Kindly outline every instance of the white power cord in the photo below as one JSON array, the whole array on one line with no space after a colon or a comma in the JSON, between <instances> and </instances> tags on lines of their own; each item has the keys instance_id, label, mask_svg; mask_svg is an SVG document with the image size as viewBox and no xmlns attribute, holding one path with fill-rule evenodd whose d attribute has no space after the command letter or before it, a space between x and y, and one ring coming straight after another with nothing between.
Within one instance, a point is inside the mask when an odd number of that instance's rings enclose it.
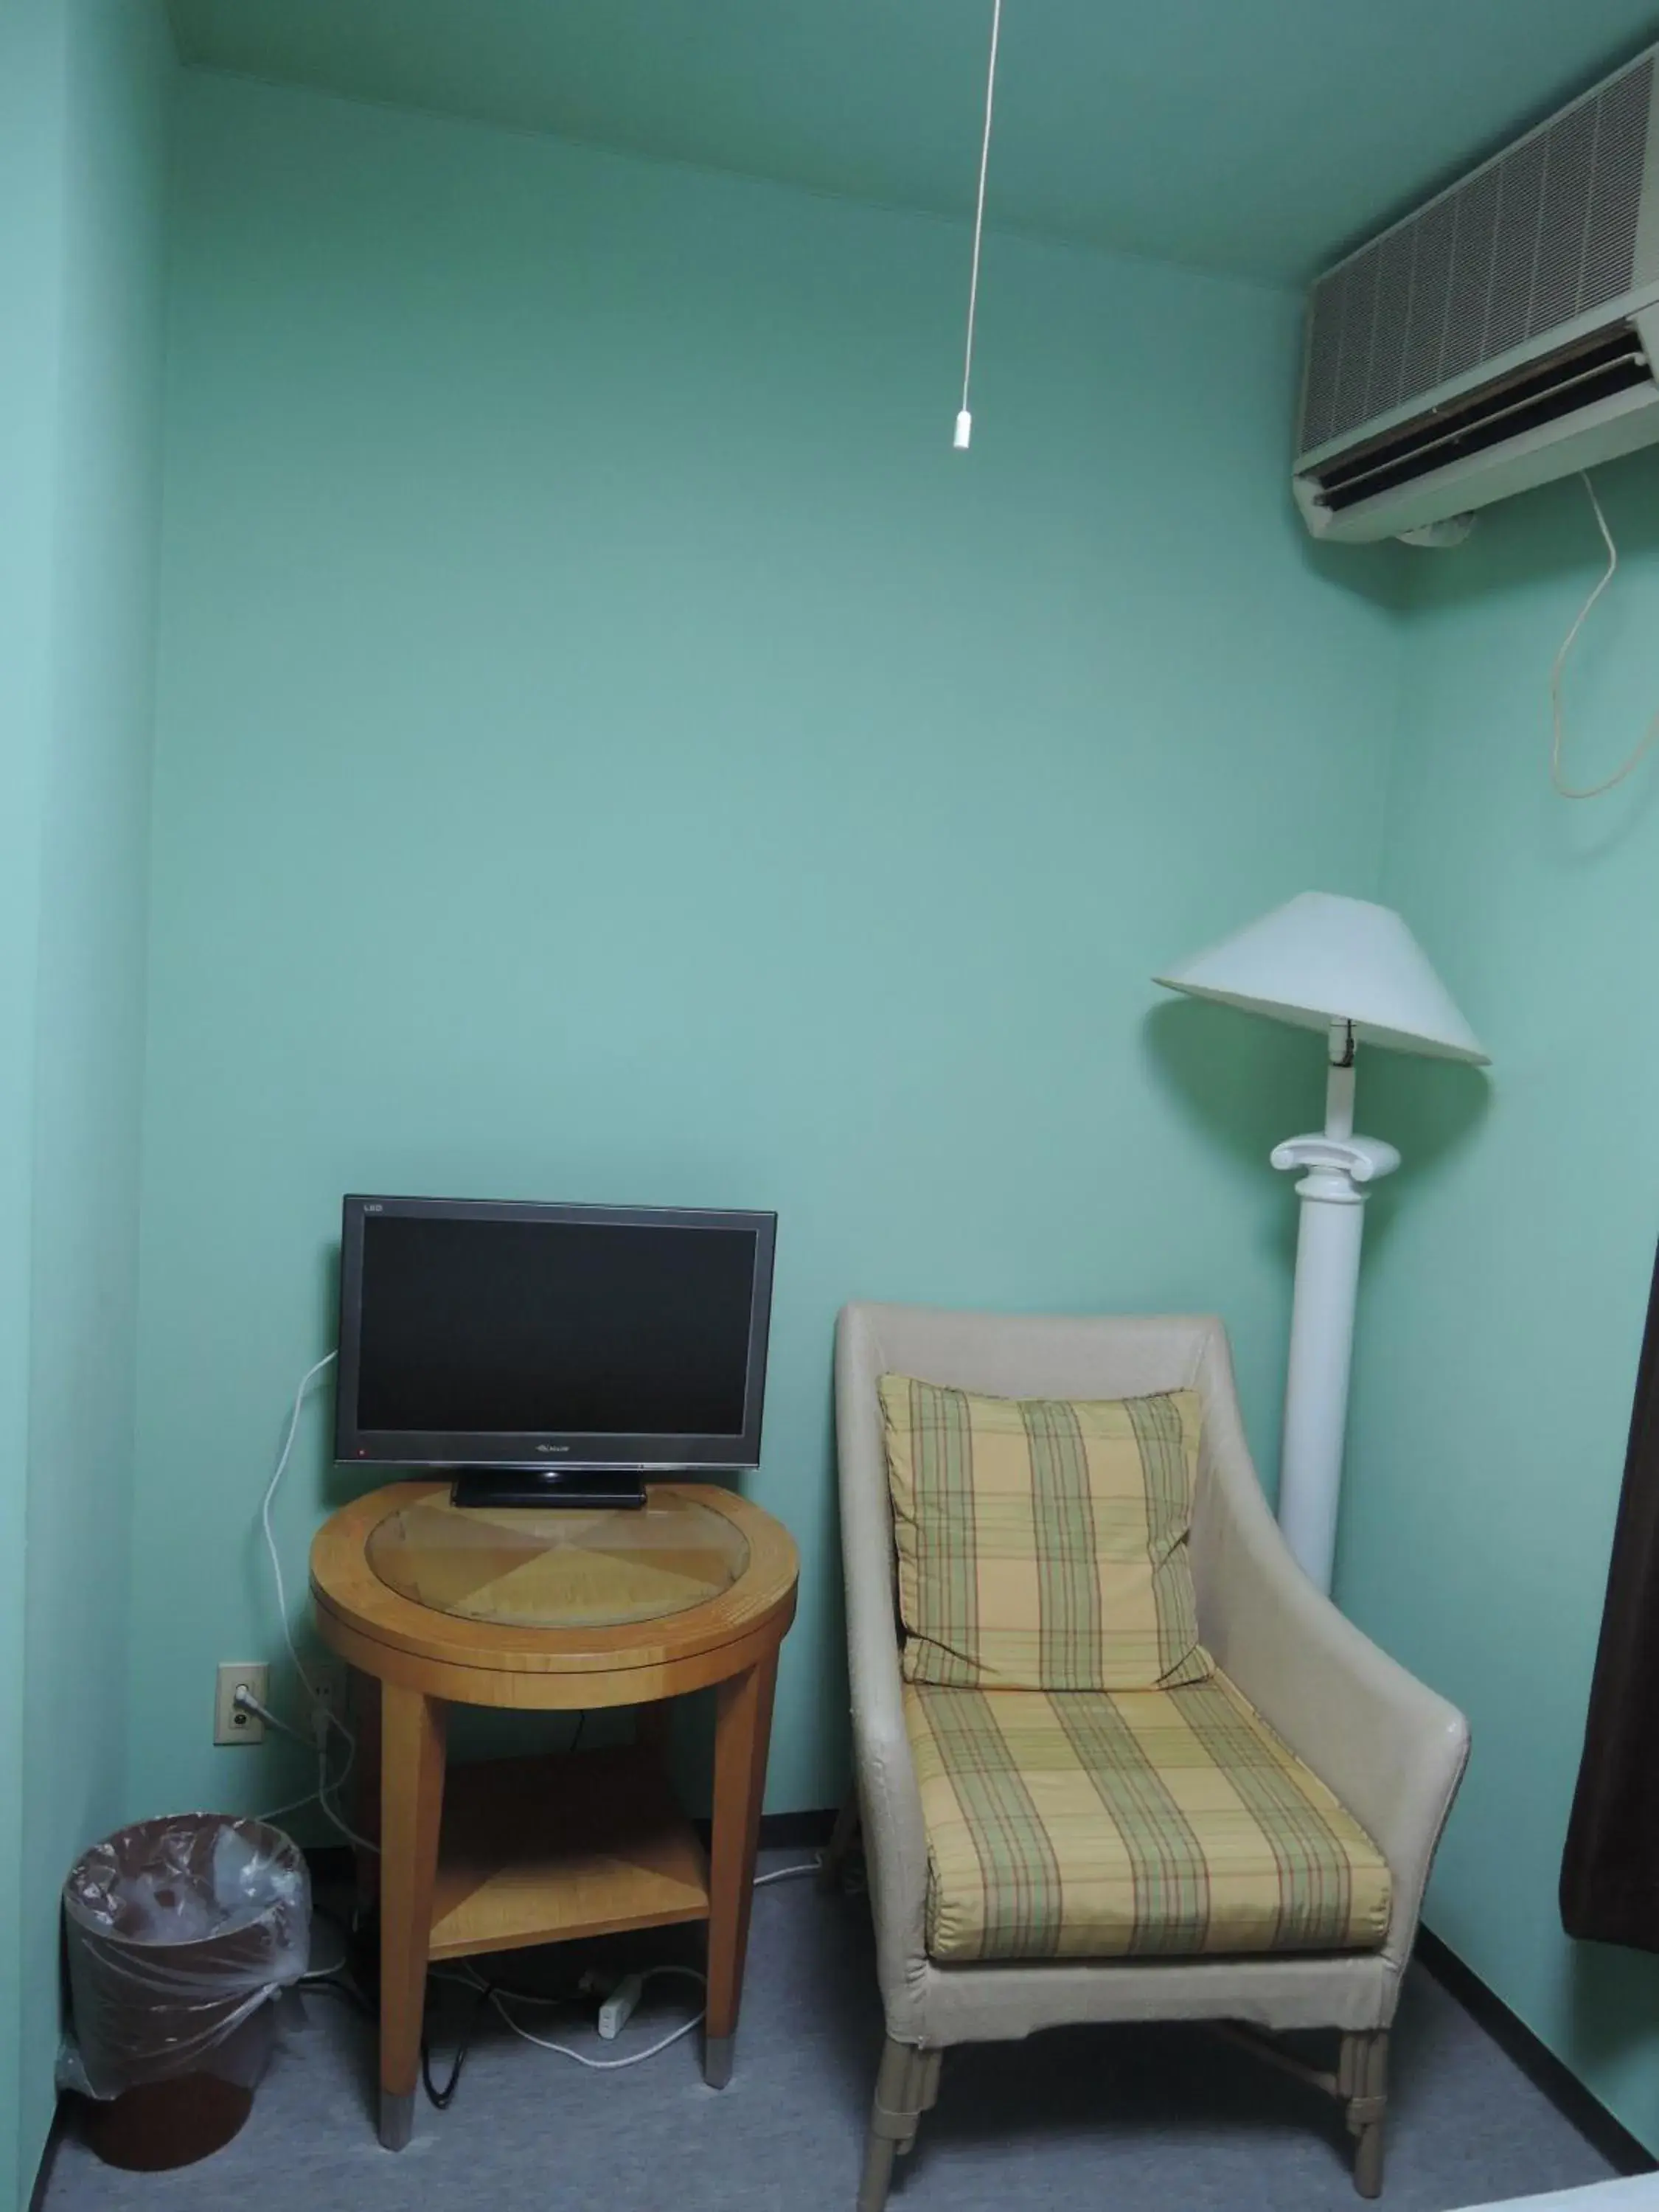
<instances>
[{"instance_id":1,"label":"white power cord","mask_svg":"<svg viewBox=\"0 0 1659 2212\"><path fill-rule=\"evenodd\" d=\"M342 1730L349 1746L344 1766L332 1784L329 1783L326 1767L326 1743L313 1741L310 1746L319 1760L319 1787L301 1797L255 1816L268 1824L313 1804L319 1804L333 1825L354 1844L378 1856L380 1846L347 1826L329 1798L343 1788L355 1765L356 1744L349 1731ZM298 1731L260 1708L263 1715L298 1741L307 1741Z\"/></svg>"},{"instance_id":2,"label":"white power cord","mask_svg":"<svg viewBox=\"0 0 1659 2212\"><path fill-rule=\"evenodd\" d=\"M646 2048L614 2059L596 2058L568 2045L536 2034L513 2016L512 2005L556 2008L570 2001L563 1996L538 1997L518 1991L509 1995L495 1989L471 1966L464 1965L453 1969L434 1969L434 1978L453 1981L480 1993L511 2033L539 2048L566 2057L591 2070L619 2070L644 2063L691 2034L704 2021L706 2008L701 2006L692 2017ZM678 1965L665 1965L642 1970L635 1978L641 1984L660 1978L686 1978L706 1988L706 1977L698 1970ZM757 1888L776 1882L817 1875L817 1861L787 1866L755 1877L753 1886Z\"/></svg>"},{"instance_id":3,"label":"white power cord","mask_svg":"<svg viewBox=\"0 0 1659 2212\"><path fill-rule=\"evenodd\" d=\"M274 1712L244 1684L236 1688L232 1700L234 1706L254 1716L271 1728L312 1749L315 1747L312 1739Z\"/></svg>"},{"instance_id":4,"label":"white power cord","mask_svg":"<svg viewBox=\"0 0 1659 2212\"><path fill-rule=\"evenodd\" d=\"M497 1990L469 1966L453 1970L434 1969L433 1978L450 1981L470 1989L483 1996L514 2034L539 2047L568 2057L591 2070L618 2070L641 2063L689 2035L702 2022L705 2008L700 2008L691 2018L647 2048L617 2059L597 2059L571 2046L536 2034L513 2017L509 2006L556 2008L570 2002L566 1996L538 1996L523 1992L505 1993ZM635 1978L641 1984L659 1978L685 1978L706 1987L706 1977L698 1970L673 1964L641 1970Z\"/></svg>"},{"instance_id":5,"label":"white power cord","mask_svg":"<svg viewBox=\"0 0 1659 2212\"><path fill-rule=\"evenodd\" d=\"M565 2057L591 2070L619 2070L646 2062L693 2033L703 2020L706 2008L701 2007L692 2017L650 2045L621 2057L611 2059L595 2058L569 2045L536 2034L514 2018L508 2007L516 2002L552 2005L563 2000L510 1997L491 1990L488 2002L513 2033L538 2047ZM697 1969L672 1965L644 1969L638 1978L643 1984L661 1978L684 1978L706 1987L706 1978Z\"/></svg>"},{"instance_id":6,"label":"white power cord","mask_svg":"<svg viewBox=\"0 0 1659 2212\"><path fill-rule=\"evenodd\" d=\"M270 1825L318 1802L318 1792L313 1790L301 1798L289 1802L279 1807L264 1810L252 1817L266 1825Z\"/></svg>"},{"instance_id":7,"label":"white power cord","mask_svg":"<svg viewBox=\"0 0 1659 2212\"><path fill-rule=\"evenodd\" d=\"M289 1615L284 1575L271 1522L272 1507L289 1462L305 1401L317 1379L336 1361L337 1354L332 1351L314 1363L303 1375L297 1388L285 1437L261 1504L260 1522L276 1595L278 1620L293 1667L313 1706L313 1732L308 1740L242 1691L237 1699L283 1733L311 1744L319 1759L318 1789L261 1818L272 1820L316 1802L332 1826L358 1848L377 1853L379 1846L350 1827L332 1801L332 1794L345 1785L356 1756L356 1736L337 1711L319 1700L317 1688L298 1649ZM337 1731L347 1747L346 1765L331 1786L327 1777L326 1744L329 1729Z\"/></svg>"},{"instance_id":8,"label":"white power cord","mask_svg":"<svg viewBox=\"0 0 1659 2212\"><path fill-rule=\"evenodd\" d=\"M284 1577L271 1523L271 1508L289 1463L304 1403L314 1382L336 1359L338 1354L330 1352L307 1370L297 1388L287 1432L261 1505L261 1523L277 1596L278 1619L293 1666L308 1695L315 1702L317 1692L297 1648L289 1618Z\"/></svg>"},{"instance_id":9,"label":"white power cord","mask_svg":"<svg viewBox=\"0 0 1659 2212\"><path fill-rule=\"evenodd\" d=\"M1576 800L1592 799L1614 787L1632 772L1659 737L1659 713L1656 713L1640 742L1614 773L1598 783L1583 788L1566 784L1561 775L1561 759L1565 741L1562 684L1566 661L1583 625L1615 574L1619 558L1616 546L1589 474L1580 472L1607 554L1607 566L1574 621L1555 659L1550 675L1553 733L1550 769L1553 786L1560 797Z\"/></svg>"},{"instance_id":10,"label":"white power cord","mask_svg":"<svg viewBox=\"0 0 1659 2212\"><path fill-rule=\"evenodd\" d=\"M351 1746L340 1775L331 1784L328 1778L325 1746L313 1746L319 1762L319 1787L298 1799L255 1816L267 1825L316 1803L334 1827L356 1847L378 1856L380 1846L349 1826L331 1801L349 1778L355 1763L356 1746L348 1733L347 1741ZM296 1729L277 1720L261 1706L260 1714L297 1741L306 1741Z\"/></svg>"}]
</instances>

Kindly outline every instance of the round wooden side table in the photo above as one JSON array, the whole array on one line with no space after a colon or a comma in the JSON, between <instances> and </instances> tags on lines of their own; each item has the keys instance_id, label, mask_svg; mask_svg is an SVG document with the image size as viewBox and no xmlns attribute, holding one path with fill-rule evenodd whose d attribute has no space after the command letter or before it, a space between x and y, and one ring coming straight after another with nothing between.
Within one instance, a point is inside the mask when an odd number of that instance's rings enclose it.
<instances>
[{"instance_id":1,"label":"round wooden side table","mask_svg":"<svg viewBox=\"0 0 1659 2212\"><path fill-rule=\"evenodd\" d=\"M757 1506L711 1485L653 1483L644 1510L457 1509L439 1481L390 1484L337 1511L315 1535L310 1581L319 1633L355 1671L360 1757L379 1785L366 1791L366 1818L378 1822L380 1923L380 2139L401 2149L412 2132L426 1975L429 1961L678 1922L708 1921L708 1978L703 2078L718 2088L731 2078L779 1648L795 1612L799 1558L788 1532ZM452 1703L536 1711L638 1707L635 1745L558 1757L459 1765L446 1780L446 1710ZM674 1800L660 1763L665 1700L712 1685L717 1689L714 1815L708 1856Z\"/></svg>"}]
</instances>

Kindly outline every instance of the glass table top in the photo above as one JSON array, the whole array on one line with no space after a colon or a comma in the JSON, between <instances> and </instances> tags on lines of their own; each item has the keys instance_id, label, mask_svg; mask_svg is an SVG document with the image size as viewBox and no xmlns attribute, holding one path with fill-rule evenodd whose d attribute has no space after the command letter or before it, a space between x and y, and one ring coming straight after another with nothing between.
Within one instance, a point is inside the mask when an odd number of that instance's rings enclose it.
<instances>
[{"instance_id":1,"label":"glass table top","mask_svg":"<svg viewBox=\"0 0 1659 2212\"><path fill-rule=\"evenodd\" d=\"M433 1610L484 1623L552 1629L620 1626L682 1613L718 1596L736 1583L749 1566L749 1546L739 1530L720 1513L694 1501L664 1493L653 1496L643 1509L456 1508L443 1496L423 1499L392 1512L372 1530L366 1547L368 1564L380 1580L395 1592Z\"/></svg>"}]
</instances>

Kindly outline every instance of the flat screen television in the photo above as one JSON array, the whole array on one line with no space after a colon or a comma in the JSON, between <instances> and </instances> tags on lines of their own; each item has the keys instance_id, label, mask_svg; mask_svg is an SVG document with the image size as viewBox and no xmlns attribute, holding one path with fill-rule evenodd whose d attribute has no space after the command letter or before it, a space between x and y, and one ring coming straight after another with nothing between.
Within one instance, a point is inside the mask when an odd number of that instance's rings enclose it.
<instances>
[{"instance_id":1,"label":"flat screen television","mask_svg":"<svg viewBox=\"0 0 1659 2212\"><path fill-rule=\"evenodd\" d=\"M457 1504L642 1504L645 1474L755 1468L759 1457L775 1226L775 1214L347 1195L342 1231L336 1455L342 1462L453 1469Z\"/></svg>"}]
</instances>

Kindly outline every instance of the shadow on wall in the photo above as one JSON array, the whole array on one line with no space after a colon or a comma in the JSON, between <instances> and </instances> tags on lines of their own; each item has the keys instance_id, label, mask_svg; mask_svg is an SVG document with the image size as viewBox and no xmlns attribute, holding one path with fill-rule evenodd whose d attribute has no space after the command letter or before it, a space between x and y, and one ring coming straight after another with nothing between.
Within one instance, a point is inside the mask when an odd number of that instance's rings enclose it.
<instances>
[{"instance_id":1,"label":"shadow on wall","mask_svg":"<svg viewBox=\"0 0 1659 2212\"><path fill-rule=\"evenodd\" d=\"M1399 614L1411 605L1423 551L1391 539L1375 544L1341 544L1315 538L1308 531L1287 489L1286 498L1301 544L1303 567L1322 583L1332 585Z\"/></svg>"},{"instance_id":2,"label":"shadow on wall","mask_svg":"<svg viewBox=\"0 0 1659 2212\"><path fill-rule=\"evenodd\" d=\"M1142 1020L1142 1037L1155 1083L1172 1110L1201 1136L1206 1146L1269 1174L1270 1151L1282 1139L1322 1120L1322 1041L1314 1034L1191 998L1172 996L1152 1005Z\"/></svg>"},{"instance_id":3,"label":"shadow on wall","mask_svg":"<svg viewBox=\"0 0 1659 2212\"><path fill-rule=\"evenodd\" d=\"M1276 1180L1268 1156L1280 1140L1322 1121L1323 1048L1318 1036L1220 1006L1173 996L1151 1007L1142 1021L1143 1044L1154 1081L1172 1112L1192 1129L1196 1146L1253 1173L1266 1187ZM1265 1214L1255 1241L1289 1274L1294 1264L1297 1210L1288 1203Z\"/></svg>"},{"instance_id":4,"label":"shadow on wall","mask_svg":"<svg viewBox=\"0 0 1659 2212\"><path fill-rule=\"evenodd\" d=\"M1154 1078L1173 1110L1191 1125L1201 1143L1271 1178L1269 1155L1279 1141L1323 1125L1324 1042L1314 1033L1189 999L1171 999L1150 1009L1141 1031ZM1491 1109L1492 1086L1487 1073L1475 1066L1371 1048L1361 1049L1357 1119L1362 1133L1385 1137L1402 1152L1402 1170L1377 1186L1367 1208L1366 1245L1371 1254L1386 1235L1401 1197L1413 1203L1415 1185L1449 1163L1469 1142ZM1299 1213L1286 1202L1265 1235L1269 1248L1288 1269L1293 1266ZM1295 1182L1285 1177L1287 1200Z\"/></svg>"},{"instance_id":5,"label":"shadow on wall","mask_svg":"<svg viewBox=\"0 0 1659 2212\"><path fill-rule=\"evenodd\" d=\"M1382 1137L1397 1146L1401 1155L1401 1169L1376 1187L1367 1209L1366 1241L1371 1256L1386 1240L1399 1207L1422 1203L1425 1185L1449 1165L1475 1136L1492 1109L1492 1079L1487 1070L1465 1064L1370 1048L1361 1053L1356 1121L1364 1133Z\"/></svg>"}]
</instances>

